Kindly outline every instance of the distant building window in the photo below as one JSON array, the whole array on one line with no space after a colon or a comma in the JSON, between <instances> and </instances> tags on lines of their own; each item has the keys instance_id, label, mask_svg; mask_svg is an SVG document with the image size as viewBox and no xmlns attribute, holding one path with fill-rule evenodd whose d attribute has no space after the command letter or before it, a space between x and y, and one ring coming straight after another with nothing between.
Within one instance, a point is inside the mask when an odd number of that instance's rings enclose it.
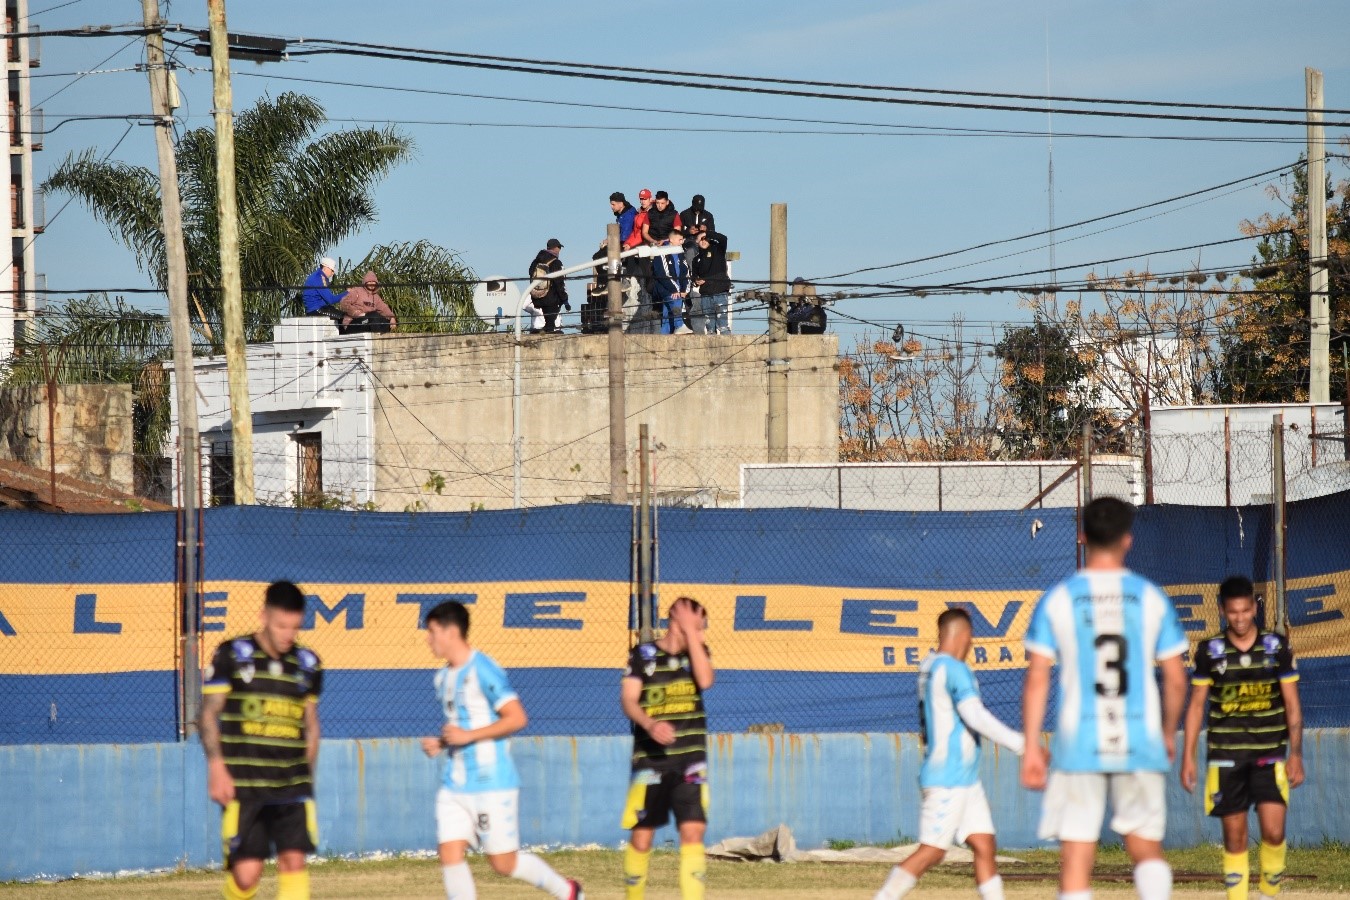
<instances>
[{"instance_id":1,"label":"distant building window","mask_svg":"<svg viewBox=\"0 0 1350 900\"><path fill-rule=\"evenodd\" d=\"M212 506L227 506L236 504L235 498L232 442L217 442L211 443L210 464L210 498Z\"/></svg>"},{"instance_id":2,"label":"distant building window","mask_svg":"<svg viewBox=\"0 0 1350 900\"><path fill-rule=\"evenodd\" d=\"M322 438L320 433L304 433L293 435L297 450L297 506L314 507L322 506L324 498L322 470Z\"/></svg>"}]
</instances>

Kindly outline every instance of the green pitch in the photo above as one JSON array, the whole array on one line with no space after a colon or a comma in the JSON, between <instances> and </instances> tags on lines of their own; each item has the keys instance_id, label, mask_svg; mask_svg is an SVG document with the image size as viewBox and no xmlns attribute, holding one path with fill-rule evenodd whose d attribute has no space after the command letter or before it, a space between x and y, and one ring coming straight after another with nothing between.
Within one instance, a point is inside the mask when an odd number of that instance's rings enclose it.
<instances>
[{"instance_id":1,"label":"green pitch","mask_svg":"<svg viewBox=\"0 0 1350 900\"><path fill-rule=\"evenodd\" d=\"M888 866L840 864L756 864L709 861L708 896L736 900L823 900L870 900L888 872ZM422 900L443 900L438 867L433 860L399 860L359 862L323 861L312 869L312 892L316 900L364 900L395 897ZM219 872L193 872L181 874L120 879L77 880L48 884L0 884L0 900L118 900L130 896L152 900L175 898L218 899L221 879ZM1281 896L1287 900L1309 900L1350 893L1350 849L1337 844L1315 849L1290 849L1288 862L1291 878ZM545 855L560 872L583 881L589 900L622 900L621 855L613 851L571 851ZM1040 898L1050 896L1058 859L1052 851L1004 853L1027 861L1025 865L1004 867L1009 898ZM1221 890L1217 874L1220 856L1217 846L1172 852L1168 856L1180 879L1188 873L1202 874L1210 880L1197 882L1178 881L1177 893L1216 897ZM946 867L927 875L915 893L916 900L964 900L974 894L968 867ZM541 896L537 891L491 873L478 858L472 863L480 895L487 900L532 900ZM1121 850L1108 848L1099 855L1098 871L1105 877L1095 886L1103 894L1134 895L1128 880L1129 863ZM677 855L658 851L652 859L649 900L678 900ZM264 900L275 897L275 882L269 870L258 898ZM1044 876L1025 882L1025 876Z\"/></svg>"}]
</instances>

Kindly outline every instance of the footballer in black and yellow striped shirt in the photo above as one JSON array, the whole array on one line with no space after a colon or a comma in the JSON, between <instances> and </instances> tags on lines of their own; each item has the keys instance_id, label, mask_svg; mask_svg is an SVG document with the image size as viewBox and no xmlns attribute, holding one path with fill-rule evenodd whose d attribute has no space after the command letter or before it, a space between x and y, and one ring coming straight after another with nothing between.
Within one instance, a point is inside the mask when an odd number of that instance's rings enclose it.
<instances>
[{"instance_id":1,"label":"footballer in black and yellow striped shirt","mask_svg":"<svg viewBox=\"0 0 1350 900\"><path fill-rule=\"evenodd\" d=\"M204 675L200 736L208 761L208 789L211 799L222 805L222 852L227 875L224 893L227 900L247 900L255 895L265 861L275 849L279 881L278 900L309 900L306 854L315 850L317 835L312 776L319 744L318 700L324 676L318 655L295 642L304 617L305 597L296 585L282 581L268 586L258 631L221 643Z\"/></svg>"},{"instance_id":2,"label":"footballer in black and yellow striped shirt","mask_svg":"<svg viewBox=\"0 0 1350 900\"><path fill-rule=\"evenodd\" d=\"M1220 585L1219 602L1226 626L1225 631L1201 641L1194 651L1191 701L1186 718L1181 778L1185 790L1193 791L1197 785L1196 753L1201 726L1207 729L1207 770L1204 789L1206 813L1221 820L1225 848L1224 871L1229 900L1246 900L1249 886L1248 813L1254 805L1261 833L1260 862L1262 896L1277 896L1285 870L1285 827L1289 790L1303 782L1301 707L1297 690L1298 672L1286 637L1258 628L1254 586L1249 579L1236 575Z\"/></svg>"}]
</instances>

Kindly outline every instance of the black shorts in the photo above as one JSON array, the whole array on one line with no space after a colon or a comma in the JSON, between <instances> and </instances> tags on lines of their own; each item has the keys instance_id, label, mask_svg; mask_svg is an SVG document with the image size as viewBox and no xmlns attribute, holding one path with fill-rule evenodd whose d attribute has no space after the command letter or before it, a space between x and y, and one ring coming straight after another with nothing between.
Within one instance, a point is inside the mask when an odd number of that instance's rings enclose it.
<instances>
[{"instance_id":1,"label":"black shorts","mask_svg":"<svg viewBox=\"0 0 1350 900\"><path fill-rule=\"evenodd\" d=\"M277 803L251 800L233 801L225 807L222 817L221 832L223 861L227 868L240 859L268 859L276 852L295 850L311 853L316 849L317 835L317 822L313 799L302 799Z\"/></svg>"},{"instance_id":2,"label":"black shorts","mask_svg":"<svg viewBox=\"0 0 1350 900\"><path fill-rule=\"evenodd\" d=\"M1252 806L1269 803L1287 805L1289 788L1283 761L1262 762L1250 761L1238 762L1210 761L1205 786L1205 802L1207 814L1214 817L1223 817L1235 814L1245 814Z\"/></svg>"},{"instance_id":3,"label":"black shorts","mask_svg":"<svg viewBox=\"0 0 1350 900\"><path fill-rule=\"evenodd\" d=\"M672 813L677 825L687 822L707 822L708 789L706 763L696 763L685 769L662 773L649 770L638 770L633 773L621 826L627 831L636 828L655 829L667 824Z\"/></svg>"}]
</instances>

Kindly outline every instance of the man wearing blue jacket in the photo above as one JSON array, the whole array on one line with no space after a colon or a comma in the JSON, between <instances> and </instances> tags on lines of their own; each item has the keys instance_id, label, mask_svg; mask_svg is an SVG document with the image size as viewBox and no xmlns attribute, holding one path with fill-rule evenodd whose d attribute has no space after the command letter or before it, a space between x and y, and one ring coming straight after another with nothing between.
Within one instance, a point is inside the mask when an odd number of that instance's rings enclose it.
<instances>
[{"instance_id":1,"label":"man wearing blue jacket","mask_svg":"<svg viewBox=\"0 0 1350 900\"><path fill-rule=\"evenodd\" d=\"M320 260L319 267L309 275L304 284L302 298L307 316L327 315L325 307L336 307L346 295L345 291L340 294L335 293L329 286L335 273L336 261L329 257L325 257Z\"/></svg>"},{"instance_id":2,"label":"man wearing blue jacket","mask_svg":"<svg viewBox=\"0 0 1350 900\"><path fill-rule=\"evenodd\" d=\"M683 253L658 257L653 260L653 285L656 304L662 316L662 334L689 334L693 331L683 320L683 307L689 293L690 286L688 265ZM682 247L684 237L680 231L672 231L663 245Z\"/></svg>"}]
</instances>

